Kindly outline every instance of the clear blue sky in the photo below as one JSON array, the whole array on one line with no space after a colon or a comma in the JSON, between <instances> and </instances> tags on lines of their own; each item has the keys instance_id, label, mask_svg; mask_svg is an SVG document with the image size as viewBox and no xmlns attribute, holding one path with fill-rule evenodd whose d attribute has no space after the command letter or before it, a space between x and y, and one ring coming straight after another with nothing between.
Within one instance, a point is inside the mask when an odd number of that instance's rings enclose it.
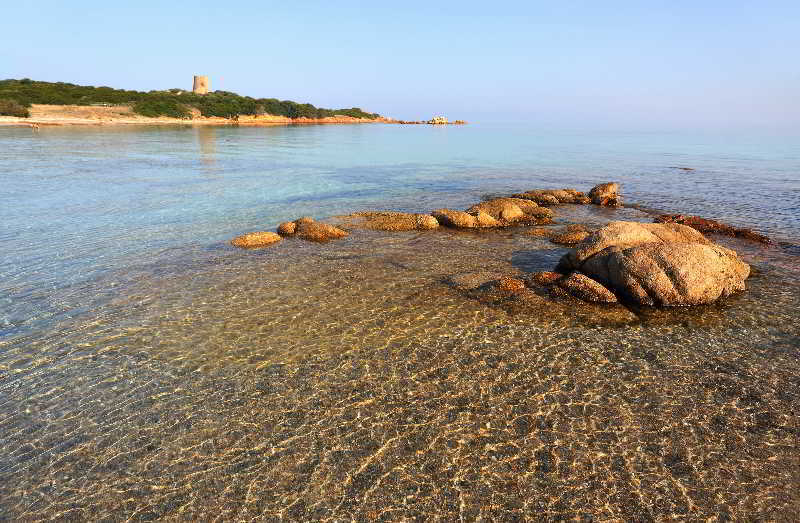
<instances>
[{"instance_id":1,"label":"clear blue sky","mask_svg":"<svg viewBox=\"0 0 800 523\"><path fill-rule=\"evenodd\" d=\"M328 107L359 107L399 118L419 118L437 114L483 121L511 121L531 118L547 125L669 128L678 127L758 127L797 128L800 117L800 1L705 1L465 2L374 2L165 1L76 1L11 2L1 8L5 19L0 38L0 77L37 79L138 89L190 88L193 73L211 75L212 87L259 97L276 97Z\"/></svg>"}]
</instances>

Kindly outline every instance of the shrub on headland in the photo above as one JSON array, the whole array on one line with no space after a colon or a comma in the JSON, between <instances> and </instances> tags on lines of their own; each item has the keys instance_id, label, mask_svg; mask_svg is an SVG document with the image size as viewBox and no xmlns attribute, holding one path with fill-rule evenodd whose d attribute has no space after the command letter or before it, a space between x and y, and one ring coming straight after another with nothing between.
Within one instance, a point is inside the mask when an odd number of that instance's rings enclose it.
<instances>
[{"instance_id":1,"label":"shrub on headland","mask_svg":"<svg viewBox=\"0 0 800 523\"><path fill-rule=\"evenodd\" d=\"M32 104L75 105L108 104L132 104L135 112L147 116L163 116L188 117L192 108L198 109L203 116L215 116L228 118L245 115L268 114L293 118L319 118L341 115L375 120L380 115L363 111L359 108L341 109L330 109L318 108L310 104L301 104L291 101L282 101L272 98L258 99L224 91L215 91L205 95L199 95L179 89L146 92L116 89L109 87L82 86L63 82L58 83L35 81L27 79L19 80L0 80L0 98L14 100L25 106Z\"/></svg>"},{"instance_id":2,"label":"shrub on headland","mask_svg":"<svg viewBox=\"0 0 800 523\"><path fill-rule=\"evenodd\" d=\"M174 100L167 98L163 99L156 99L140 100L133 105L133 111L138 114L148 117L158 117L162 116L176 118L190 118L191 112L185 105L178 103Z\"/></svg>"},{"instance_id":3,"label":"shrub on headland","mask_svg":"<svg viewBox=\"0 0 800 523\"><path fill-rule=\"evenodd\" d=\"M9 116L22 117L26 118L30 116L29 110L24 106L15 100L0 99L0 115L5 116Z\"/></svg>"}]
</instances>

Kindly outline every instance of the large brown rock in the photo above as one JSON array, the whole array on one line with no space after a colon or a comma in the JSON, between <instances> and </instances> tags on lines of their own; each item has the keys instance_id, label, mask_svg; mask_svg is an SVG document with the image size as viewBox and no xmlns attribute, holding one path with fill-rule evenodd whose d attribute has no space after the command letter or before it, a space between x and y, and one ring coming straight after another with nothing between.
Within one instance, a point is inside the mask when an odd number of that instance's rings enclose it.
<instances>
[{"instance_id":1,"label":"large brown rock","mask_svg":"<svg viewBox=\"0 0 800 523\"><path fill-rule=\"evenodd\" d=\"M278 242L282 239L278 234L271 232L262 231L264 232L255 232L242 235L235 238L231 241L231 244L237 247L244 248L255 248L268 246Z\"/></svg>"},{"instance_id":2,"label":"large brown rock","mask_svg":"<svg viewBox=\"0 0 800 523\"><path fill-rule=\"evenodd\" d=\"M593 233L574 250L563 257L558 270L577 270L604 284L631 301L647 305L688 305L709 303L745 288L744 280L749 276L750 268L731 250L712 243L696 230L686 226L674 224L651 224L632 222L614 222Z\"/></svg>"},{"instance_id":3,"label":"large brown rock","mask_svg":"<svg viewBox=\"0 0 800 523\"><path fill-rule=\"evenodd\" d=\"M605 183L597 185L590 190L589 197L594 204L604 206L621 206L621 197L619 194L620 187L618 183L614 182Z\"/></svg>"}]
</instances>

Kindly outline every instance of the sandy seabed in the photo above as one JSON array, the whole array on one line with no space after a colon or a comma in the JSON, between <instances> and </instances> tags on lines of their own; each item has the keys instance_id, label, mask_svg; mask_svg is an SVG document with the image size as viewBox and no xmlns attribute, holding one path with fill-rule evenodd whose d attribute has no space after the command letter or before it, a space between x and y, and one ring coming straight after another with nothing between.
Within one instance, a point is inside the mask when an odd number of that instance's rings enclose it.
<instances>
[{"instance_id":1,"label":"sandy seabed","mask_svg":"<svg viewBox=\"0 0 800 523\"><path fill-rule=\"evenodd\" d=\"M108 303L47 333L0 343L0 519L121 520L478 520L795 520L800 513L800 396L800 282L797 258L776 248L723 239L755 267L746 291L716 305L691 309L632 310L566 302L475 299L446 283L450 275L479 269L521 274L550 268L566 250L519 228L498 231L354 232L347 239L322 245L289 239L265 250L241 251L220 244L174 267L156 266L136 274L112 275L92 284L114 295ZM561 206L563 219L598 224L634 211L611 212L587 206Z\"/></svg>"}]
</instances>

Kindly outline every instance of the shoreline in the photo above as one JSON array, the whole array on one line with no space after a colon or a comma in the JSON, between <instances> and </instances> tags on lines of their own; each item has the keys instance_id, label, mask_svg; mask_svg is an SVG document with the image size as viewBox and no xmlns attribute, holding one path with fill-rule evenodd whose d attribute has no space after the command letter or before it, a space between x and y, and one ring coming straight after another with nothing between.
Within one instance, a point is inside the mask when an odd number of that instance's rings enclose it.
<instances>
[{"instance_id":1,"label":"shoreline","mask_svg":"<svg viewBox=\"0 0 800 523\"><path fill-rule=\"evenodd\" d=\"M10 116L0 116L0 126L11 126L39 128L43 126L48 127L124 125L172 125L195 126L245 126L318 125L345 124L373 124L378 123L404 125L462 125L466 123L459 120L445 124L420 121L406 121L383 117L373 119L357 118L343 115L321 118L292 118L267 114L250 116L244 115L232 118L194 116L188 119L165 117L146 117L133 113L130 106L89 106L34 104L30 108L31 116L26 118Z\"/></svg>"}]
</instances>

